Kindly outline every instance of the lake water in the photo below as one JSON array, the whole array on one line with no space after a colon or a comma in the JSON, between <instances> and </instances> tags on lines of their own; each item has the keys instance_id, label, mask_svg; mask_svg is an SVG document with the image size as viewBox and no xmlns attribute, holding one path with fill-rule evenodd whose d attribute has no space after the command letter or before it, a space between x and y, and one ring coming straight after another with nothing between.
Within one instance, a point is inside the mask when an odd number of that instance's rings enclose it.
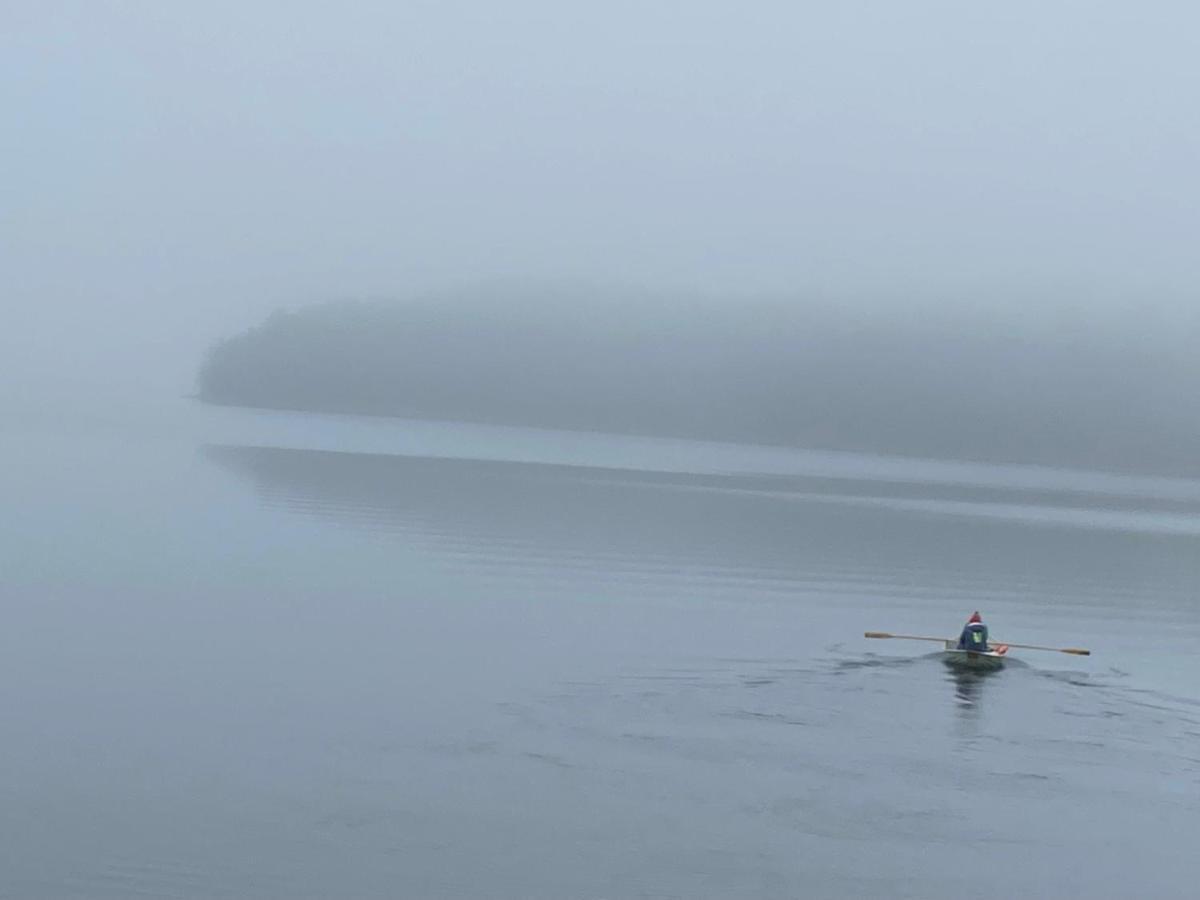
<instances>
[{"instance_id":1,"label":"lake water","mask_svg":"<svg viewBox=\"0 0 1200 900\"><path fill-rule=\"evenodd\" d=\"M16 898L132 897L559 898L1195 896L1194 851L1200 811L1200 482L513 429L210 409L179 400L156 410L15 414L0 428L0 591L5 627L0 632L0 896ZM952 672L923 643L864 640L865 629L952 636L977 607L1000 640L1092 648L1092 657L1017 651L1006 669L981 676Z\"/></svg>"}]
</instances>

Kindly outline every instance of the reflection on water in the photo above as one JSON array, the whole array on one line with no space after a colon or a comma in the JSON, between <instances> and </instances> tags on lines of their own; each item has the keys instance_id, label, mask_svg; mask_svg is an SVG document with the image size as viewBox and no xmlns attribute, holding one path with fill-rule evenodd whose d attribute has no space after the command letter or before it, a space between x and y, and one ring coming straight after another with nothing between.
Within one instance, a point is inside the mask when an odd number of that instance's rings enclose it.
<instances>
[{"instance_id":1,"label":"reflection on water","mask_svg":"<svg viewBox=\"0 0 1200 900\"><path fill-rule=\"evenodd\" d=\"M980 703L982 699L986 682L1000 675L1003 670L999 668L972 668L946 660L944 664L949 672L948 678L953 682L960 714L971 717L979 715L981 710Z\"/></svg>"},{"instance_id":2,"label":"reflection on water","mask_svg":"<svg viewBox=\"0 0 1200 900\"><path fill-rule=\"evenodd\" d=\"M1053 595L1056 610L1109 608L1123 616L1133 597L1155 596L1153 615L1187 599L1197 571L1191 539L1152 532L1137 534L1056 527L1050 541L1042 529L1024 523L876 504L825 502L833 497L861 501L845 483L771 480L770 487L747 478L455 459L420 458L271 448L207 447L209 458L250 480L266 504L303 515L388 534L437 554L456 567L468 567L507 579L541 583L560 578L643 584L647 591L692 581L708 591L753 589L790 595L798 591L923 599L940 605L953 598L963 605L1040 603L1040 596Z\"/></svg>"}]
</instances>

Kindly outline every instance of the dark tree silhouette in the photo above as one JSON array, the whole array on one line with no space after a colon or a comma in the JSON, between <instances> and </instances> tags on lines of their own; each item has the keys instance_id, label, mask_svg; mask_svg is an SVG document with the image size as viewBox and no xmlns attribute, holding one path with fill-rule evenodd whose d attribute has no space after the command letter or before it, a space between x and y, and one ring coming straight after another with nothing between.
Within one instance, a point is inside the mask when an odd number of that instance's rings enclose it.
<instances>
[{"instance_id":1,"label":"dark tree silhouette","mask_svg":"<svg viewBox=\"0 0 1200 900\"><path fill-rule=\"evenodd\" d=\"M478 294L401 303L338 302L273 315L260 325L211 349L199 375L200 396L212 403L317 411L434 418L961 458L1183 473L1200 472L1200 376L1190 346L1195 324L1094 318L1068 309L1026 323L997 309L989 312L864 315L830 305L595 296Z\"/></svg>"}]
</instances>

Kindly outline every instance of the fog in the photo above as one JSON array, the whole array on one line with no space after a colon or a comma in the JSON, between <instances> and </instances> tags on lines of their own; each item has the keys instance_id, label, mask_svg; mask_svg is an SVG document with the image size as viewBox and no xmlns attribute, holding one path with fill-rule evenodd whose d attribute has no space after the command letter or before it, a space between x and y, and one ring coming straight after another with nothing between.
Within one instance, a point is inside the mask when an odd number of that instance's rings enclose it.
<instances>
[{"instance_id":1,"label":"fog","mask_svg":"<svg viewBox=\"0 0 1200 900\"><path fill-rule=\"evenodd\" d=\"M118 383L186 393L205 347L256 322L274 308L349 297L396 297L515 279L701 292L714 297L768 294L858 307L1001 308L1021 317L1058 303L1084 313L1102 304L1136 321L1147 304L1169 320L1196 295L1200 191L1193 169L1200 142L1200 13L1188 3L846 3L830 4L438 2L327 4L296 2L178 4L8 1L0 7L0 102L5 110L0 265L4 278L1 353L21 382L77 390Z\"/></svg>"},{"instance_id":2,"label":"fog","mask_svg":"<svg viewBox=\"0 0 1200 900\"><path fill-rule=\"evenodd\" d=\"M0 722L0 896L28 898L660 898L1195 896L1200 593L1200 255L1200 7L1184 2L628 2L0 0ZM972 609L986 617L996 653L957 651L954 638Z\"/></svg>"},{"instance_id":3,"label":"fog","mask_svg":"<svg viewBox=\"0 0 1200 900\"><path fill-rule=\"evenodd\" d=\"M742 299L738 304L653 294L493 288L432 296L401 303L331 303L273 315L258 326L213 346L198 377L199 396L208 402L251 407L634 434L937 458L1194 476L1200 452L1200 370L1182 311L1173 323L1096 313L1025 320L979 307L964 316L943 308L919 316L897 309L877 309L870 316L835 305Z\"/></svg>"}]
</instances>

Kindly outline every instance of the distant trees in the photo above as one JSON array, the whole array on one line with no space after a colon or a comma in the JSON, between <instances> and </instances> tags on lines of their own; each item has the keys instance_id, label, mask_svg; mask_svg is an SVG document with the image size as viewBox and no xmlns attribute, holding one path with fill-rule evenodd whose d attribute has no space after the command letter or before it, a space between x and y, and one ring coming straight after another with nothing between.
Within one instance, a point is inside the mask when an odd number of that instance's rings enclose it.
<instances>
[{"instance_id":1,"label":"distant trees","mask_svg":"<svg viewBox=\"0 0 1200 900\"><path fill-rule=\"evenodd\" d=\"M201 398L214 403L303 410L422 417L988 460L1180 472L1200 472L1200 372L1187 339L1165 323L1156 328L1114 315L1102 320L1059 314L1028 321L999 312L959 315L948 310L867 314L807 303L617 299L578 295L528 297L497 293L404 303L335 303L273 314L262 324L211 348L198 377Z\"/></svg>"}]
</instances>

